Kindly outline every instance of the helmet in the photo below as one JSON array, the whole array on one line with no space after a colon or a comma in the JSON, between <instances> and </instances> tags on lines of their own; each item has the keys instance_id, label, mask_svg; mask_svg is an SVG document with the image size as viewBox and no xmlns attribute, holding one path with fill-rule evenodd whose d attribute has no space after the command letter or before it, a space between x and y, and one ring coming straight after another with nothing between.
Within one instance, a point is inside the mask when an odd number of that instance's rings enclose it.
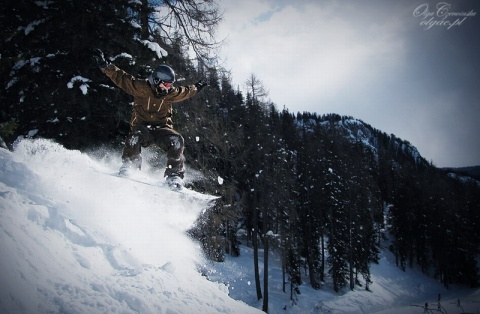
<instances>
[{"instance_id":1,"label":"helmet","mask_svg":"<svg viewBox=\"0 0 480 314\"><path fill-rule=\"evenodd\" d=\"M153 72L152 72L148 78L149 83L156 86L162 82L168 82L173 83L175 80L175 74L172 68L167 65L163 64L158 66L157 67Z\"/></svg>"}]
</instances>

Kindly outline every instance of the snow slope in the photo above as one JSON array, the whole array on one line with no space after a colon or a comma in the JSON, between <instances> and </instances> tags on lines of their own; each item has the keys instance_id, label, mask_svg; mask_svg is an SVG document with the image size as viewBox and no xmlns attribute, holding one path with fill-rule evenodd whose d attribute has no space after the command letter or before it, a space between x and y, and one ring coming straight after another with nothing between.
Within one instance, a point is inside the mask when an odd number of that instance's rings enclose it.
<instances>
[{"instance_id":1,"label":"snow slope","mask_svg":"<svg viewBox=\"0 0 480 314\"><path fill-rule=\"evenodd\" d=\"M237 313L255 313L259 311L231 298L225 285L208 281L198 271L205 263L196 244L184 234L207 203L189 199L176 192L108 175L118 169L120 160L99 161L77 151L68 151L61 146L45 140L23 140L17 146L14 153L0 148L0 313ZM142 179L154 182L161 177L143 175Z\"/></svg>"},{"instance_id":2,"label":"snow slope","mask_svg":"<svg viewBox=\"0 0 480 314\"><path fill-rule=\"evenodd\" d=\"M404 272L394 265L394 257L387 249L381 252L380 263L372 265L371 270L373 282L369 292L361 288L351 291L347 288L338 294L334 292L331 281L328 276L321 290L315 290L306 283L300 286L300 294L294 295L295 302L291 301L289 286L286 287L286 294L282 290L281 264L279 258L273 255L269 258L270 263L269 270L269 313L293 313L298 314L315 313L356 314L360 313L395 314L417 314L425 313L424 306L428 302L428 309L426 313L447 313L451 314L468 313L480 314L480 289L469 289L459 287L449 290L445 289L439 282L426 277L419 271L414 269ZM216 263L211 265L209 276L211 280L223 282L229 286L230 294L233 298L243 301L260 309L262 300L256 301L254 278L252 270L253 266L253 253L251 248L241 246L241 256L237 258L228 257L224 263ZM263 252L260 252L260 270L263 277ZM303 281L308 282L307 276L303 276ZM437 311L440 303L441 311ZM441 297L438 303L439 293Z\"/></svg>"}]
</instances>

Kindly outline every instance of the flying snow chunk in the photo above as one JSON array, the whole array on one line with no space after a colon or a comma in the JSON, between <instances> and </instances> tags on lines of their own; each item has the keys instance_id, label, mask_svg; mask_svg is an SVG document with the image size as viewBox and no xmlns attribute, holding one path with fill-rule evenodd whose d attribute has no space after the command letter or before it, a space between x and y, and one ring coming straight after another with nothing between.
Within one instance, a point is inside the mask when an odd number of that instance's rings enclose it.
<instances>
[{"instance_id":1,"label":"flying snow chunk","mask_svg":"<svg viewBox=\"0 0 480 314\"><path fill-rule=\"evenodd\" d=\"M224 179L219 176L218 177L218 183L221 185L223 185L224 181Z\"/></svg>"},{"instance_id":2,"label":"flying snow chunk","mask_svg":"<svg viewBox=\"0 0 480 314\"><path fill-rule=\"evenodd\" d=\"M198 136L196 136L196 142L199 142L200 141L200 137Z\"/></svg>"},{"instance_id":3,"label":"flying snow chunk","mask_svg":"<svg viewBox=\"0 0 480 314\"><path fill-rule=\"evenodd\" d=\"M37 134L39 130L37 129L32 129L34 130L30 130L27 135L27 137L31 138L32 137L33 137Z\"/></svg>"}]
</instances>

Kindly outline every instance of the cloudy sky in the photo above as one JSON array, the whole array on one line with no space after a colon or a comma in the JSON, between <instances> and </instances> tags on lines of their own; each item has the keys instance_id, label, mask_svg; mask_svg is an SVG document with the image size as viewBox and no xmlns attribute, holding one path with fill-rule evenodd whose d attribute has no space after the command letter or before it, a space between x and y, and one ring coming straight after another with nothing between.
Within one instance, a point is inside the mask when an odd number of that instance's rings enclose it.
<instances>
[{"instance_id":1,"label":"cloudy sky","mask_svg":"<svg viewBox=\"0 0 480 314\"><path fill-rule=\"evenodd\" d=\"M357 118L388 134L393 134L413 144L427 160L439 167L480 165L480 19L480 0L410 0L394 1L372 0L359 1L347 0L300 0L296 1L274 0L218 0L225 13L223 21L217 33L218 37L228 39L221 55L226 69L231 70L233 83L243 89L249 76L254 73L269 91L269 99L281 110L284 106L291 112L337 113Z\"/></svg>"}]
</instances>

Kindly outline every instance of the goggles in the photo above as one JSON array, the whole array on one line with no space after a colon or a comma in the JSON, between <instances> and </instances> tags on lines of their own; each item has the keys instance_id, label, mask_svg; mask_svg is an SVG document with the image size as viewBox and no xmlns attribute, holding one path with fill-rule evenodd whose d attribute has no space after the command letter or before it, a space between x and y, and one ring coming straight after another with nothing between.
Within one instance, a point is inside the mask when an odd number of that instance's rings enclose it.
<instances>
[{"instance_id":1,"label":"goggles","mask_svg":"<svg viewBox=\"0 0 480 314\"><path fill-rule=\"evenodd\" d=\"M162 80L158 78L153 78L153 83L158 86L158 85L162 84L166 87L168 88L172 86L173 83L171 82L167 82Z\"/></svg>"}]
</instances>

